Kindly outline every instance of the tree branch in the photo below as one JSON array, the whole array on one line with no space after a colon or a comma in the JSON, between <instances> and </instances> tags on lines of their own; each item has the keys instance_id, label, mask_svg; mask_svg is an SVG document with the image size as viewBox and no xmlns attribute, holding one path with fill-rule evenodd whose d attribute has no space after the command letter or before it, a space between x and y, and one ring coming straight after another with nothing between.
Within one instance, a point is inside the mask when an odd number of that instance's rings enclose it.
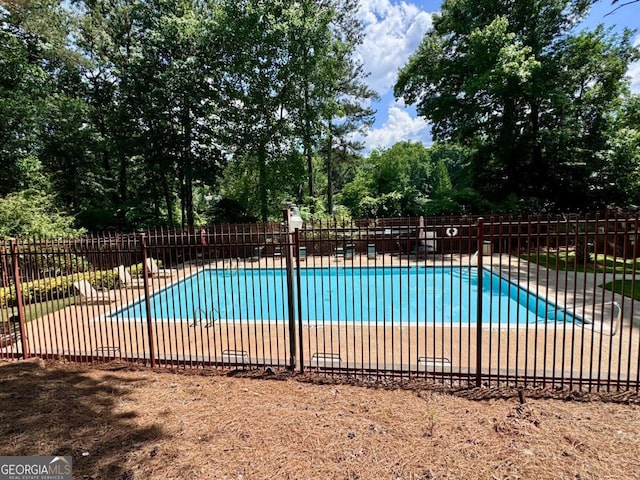
<instances>
[{"instance_id":1,"label":"tree branch","mask_svg":"<svg viewBox=\"0 0 640 480\"><path fill-rule=\"evenodd\" d=\"M622 8L631 4L639 2L640 0L630 0L618 6L613 10L606 14L605 15L604 17L606 17L613 14ZM612 0L612 4L618 3L619 0Z\"/></svg>"}]
</instances>

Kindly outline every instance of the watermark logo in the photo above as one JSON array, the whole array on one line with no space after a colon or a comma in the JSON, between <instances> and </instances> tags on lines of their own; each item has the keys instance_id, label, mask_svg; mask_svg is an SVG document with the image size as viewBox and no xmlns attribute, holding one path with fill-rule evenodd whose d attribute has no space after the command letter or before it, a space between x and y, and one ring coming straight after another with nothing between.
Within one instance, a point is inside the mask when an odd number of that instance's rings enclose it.
<instances>
[{"instance_id":1,"label":"watermark logo","mask_svg":"<svg viewBox=\"0 0 640 480\"><path fill-rule=\"evenodd\" d=\"M72 456L0 456L0 480L72 480Z\"/></svg>"}]
</instances>

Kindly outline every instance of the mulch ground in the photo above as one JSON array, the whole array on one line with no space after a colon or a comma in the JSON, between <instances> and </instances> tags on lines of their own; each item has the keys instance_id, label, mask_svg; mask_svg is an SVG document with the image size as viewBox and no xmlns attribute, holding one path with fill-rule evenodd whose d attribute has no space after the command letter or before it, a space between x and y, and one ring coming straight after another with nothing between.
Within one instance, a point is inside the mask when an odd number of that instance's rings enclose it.
<instances>
[{"instance_id":1,"label":"mulch ground","mask_svg":"<svg viewBox=\"0 0 640 480\"><path fill-rule=\"evenodd\" d=\"M477 479L640 479L640 401L633 394L589 395L554 393L525 392L525 404L519 401L517 392L473 390L449 391L418 384L376 388L308 377L292 378L285 375L228 375L212 372L154 370L114 364L90 367L35 360L0 364L0 455L73 455L74 478L83 479Z\"/></svg>"}]
</instances>

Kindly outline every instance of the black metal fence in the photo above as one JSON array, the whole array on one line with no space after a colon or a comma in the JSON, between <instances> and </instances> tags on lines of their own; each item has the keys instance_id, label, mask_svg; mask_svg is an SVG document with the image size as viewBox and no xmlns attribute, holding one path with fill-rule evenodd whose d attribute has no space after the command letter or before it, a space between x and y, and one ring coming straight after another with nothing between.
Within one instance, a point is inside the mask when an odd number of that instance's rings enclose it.
<instances>
[{"instance_id":1,"label":"black metal fence","mask_svg":"<svg viewBox=\"0 0 640 480\"><path fill-rule=\"evenodd\" d=\"M355 375L372 379L391 376L437 379L454 385L522 385L584 389L638 390L640 383L640 313L634 297L640 298L637 269L638 217L569 217L411 218L309 223L295 230L286 215L283 224L226 225L200 229L194 232L168 231L90 236L78 239L15 239L0 244L0 357L15 358L35 356L91 362L117 359L156 366L237 368L278 367L297 371Z\"/></svg>"}]
</instances>

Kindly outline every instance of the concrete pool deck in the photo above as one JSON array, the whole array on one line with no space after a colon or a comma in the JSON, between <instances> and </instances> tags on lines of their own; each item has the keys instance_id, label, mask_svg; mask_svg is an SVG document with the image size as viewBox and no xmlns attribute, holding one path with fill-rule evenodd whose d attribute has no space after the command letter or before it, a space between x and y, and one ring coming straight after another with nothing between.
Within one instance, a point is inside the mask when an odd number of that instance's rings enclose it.
<instances>
[{"instance_id":1,"label":"concrete pool deck","mask_svg":"<svg viewBox=\"0 0 640 480\"><path fill-rule=\"evenodd\" d=\"M424 325L303 324L302 341L305 366L312 367L364 370L395 370L405 372L452 372L461 376L476 374L477 345L481 345L482 374L542 376L564 379L584 377L638 382L640 351L640 303L599 288L601 275L557 272L505 255L484 256L484 266L544 297L560 306L575 305L570 311L586 310L597 318L590 326L553 322L499 327L483 326L480 343L475 322L456 326ZM31 354L89 359L114 358L145 361L149 358L149 333L146 323L110 319L105 315L141 298L142 289L124 289L114 290L116 301L106 305L75 304L27 323L28 348ZM232 322L218 321L213 324L157 321L153 329L155 356L161 363L239 365L286 365L290 358L289 326L287 319L276 322ZM357 255L351 259L309 256L300 267L432 265L449 266L469 265L474 259L469 256L434 257L424 260L403 256L379 255L373 260ZM171 277L150 279L150 289L155 292L205 268L284 268L284 259L271 257L253 261L239 260L182 265ZM623 308L622 325L614 336L609 335L613 315L605 312L598 321L596 310L609 301L617 301ZM14 345L4 349L4 354L18 348ZM300 352L299 338L296 332L296 349ZM573 295L574 285L578 285L578 295Z\"/></svg>"}]
</instances>

